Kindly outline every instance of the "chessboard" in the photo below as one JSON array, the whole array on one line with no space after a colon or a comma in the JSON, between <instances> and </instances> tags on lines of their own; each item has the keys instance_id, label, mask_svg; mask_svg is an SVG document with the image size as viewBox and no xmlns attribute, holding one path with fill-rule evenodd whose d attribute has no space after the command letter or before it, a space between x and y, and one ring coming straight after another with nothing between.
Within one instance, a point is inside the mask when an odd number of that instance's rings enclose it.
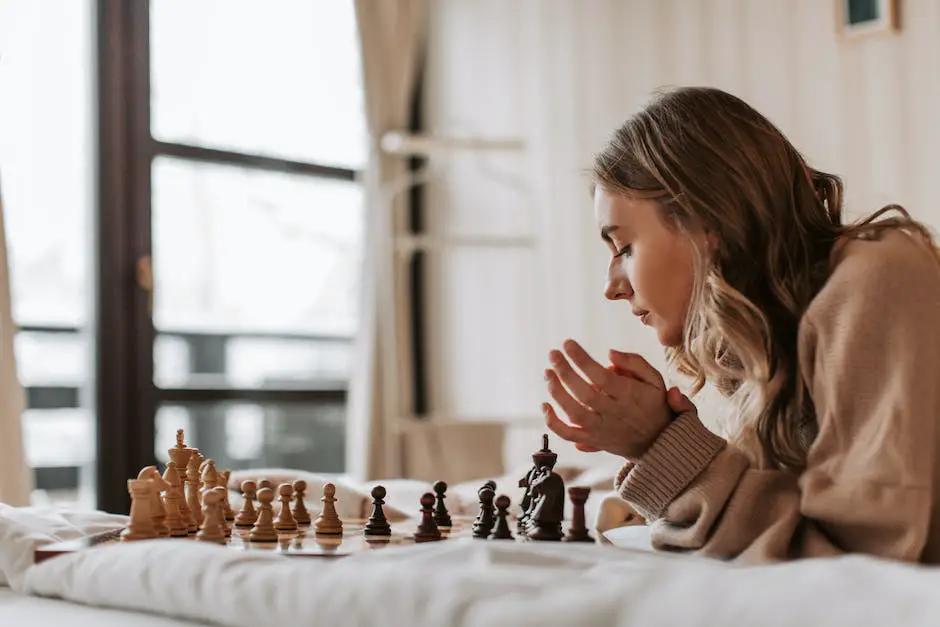
<instances>
[{"instance_id":1,"label":"chessboard","mask_svg":"<svg viewBox=\"0 0 940 627\"><path fill-rule=\"evenodd\" d=\"M245 551L264 551L290 557L340 558L364 551L396 546L415 545L413 525L417 524L413 520L390 524L391 534L387 536L368 536L363 533L367 520L343 520L343 531L341 535L318 535L311 527L303 527L295 531L278 532L276 542L254 542L249 539L251 528L233 527L224 544L228 548ZM38 563L57 556L122 542L121 535L126 530L117 529L86 537L39 546L34 551L34 561ZM452 528L440 527L442 540L471 537L472 517L454 517ZM195 541L195 535L189 535L172 541Z\"/></svg>"},{"instance_id":2,"label":"chessboard","mask_svg":"<svg viewBox=\"0 0 940 627\"><path fill-rule=\"evenodd\" d=\"M177 445L168 451L170 459L162 476L153 465L143 468L136 479L126 481L132 504L127 527L88 537L36 547L33 558L37 563L55 556L112 544L168 538L180 541L196 540L247 551L270 551L287 556L332 558L347 556L362 551L466 537L487 540L594 542L585 526L584 505L591 489L573 486L565 489L563 480L553 470L557 457L548 447L548 435L543 435L542 449L533 454L533 467L518 483L525 490L517 519L510 516L510 497L497 493L497 483L487 480L478 491L479 512L475 518L449 515L446 503L447 484L443 481L433 483L433 492L422 494L415 519L390 523L384 512L386 489L380 485L372 488L372 512L367 520L341 520L336 509L336 487L330 482L322 486L321 506L314 520L305 503L307 484L302 480L276 485L265 478L241 482L242 505L237 513L230 505L229 472L216 469L214 460L204 458L197 449L185 446L182 429L177 431ZM563 533L563 517L566 492L573 505L573 516Z\"/></svg>"}]
</instances>

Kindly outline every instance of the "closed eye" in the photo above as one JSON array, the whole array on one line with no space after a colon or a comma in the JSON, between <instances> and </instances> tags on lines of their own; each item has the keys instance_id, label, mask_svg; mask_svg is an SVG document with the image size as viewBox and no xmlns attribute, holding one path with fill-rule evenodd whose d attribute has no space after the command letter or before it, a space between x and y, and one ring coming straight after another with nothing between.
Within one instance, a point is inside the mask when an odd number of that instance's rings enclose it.
<instances>
[{"instance_id":1,"label":"closed eye","mask_svg":"<svg viewBox=\"0 0 940 627\"><path fill-rule=\"evenodd\" d=\"M630 256L632 252L632 245L626 245L616 252L615 257Z\"/></svg>"}]
</instances>

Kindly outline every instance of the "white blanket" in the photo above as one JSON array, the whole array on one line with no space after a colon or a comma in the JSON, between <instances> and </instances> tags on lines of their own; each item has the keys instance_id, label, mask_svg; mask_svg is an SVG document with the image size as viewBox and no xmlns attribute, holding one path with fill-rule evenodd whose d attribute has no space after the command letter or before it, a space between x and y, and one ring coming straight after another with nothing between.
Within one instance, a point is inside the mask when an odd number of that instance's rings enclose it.
<instances>
[{"instance_id":1,"label":"white blanket","mask_svg":"<svg viewBox=\"0 0 940 627\"><path fill-rule=\"evenodd\" d=\"M200 543L163 540L106 546L46 561L27 570L23 588L26 593L66 599L80 603L155 613L235 627L282 624L306 625L513 626L537 624L542 627L580 625L780 625L873 627L919 625L940 616L940 570L884 562L866 557L806 560L775 566L737 567L706 559L619 549L611 546L540 543L517 544L467 539L369 551L339 560L288 558L263 552L238 552Z\"/></svg>"},{"instance_id":2,"label":"white blanket","mask_svg":"<svg viewBox=\"0 0 940 627\"><path fill-rule=\"evenodd\" d=\"M79 511L58 507L14 507L0 503L0 586L9 586L17 590L23 573L33 562L34 549L39 545L57 541L61 541L121 528L126 525L127 517L94 511Z\"/></svg>"}]
</instances>

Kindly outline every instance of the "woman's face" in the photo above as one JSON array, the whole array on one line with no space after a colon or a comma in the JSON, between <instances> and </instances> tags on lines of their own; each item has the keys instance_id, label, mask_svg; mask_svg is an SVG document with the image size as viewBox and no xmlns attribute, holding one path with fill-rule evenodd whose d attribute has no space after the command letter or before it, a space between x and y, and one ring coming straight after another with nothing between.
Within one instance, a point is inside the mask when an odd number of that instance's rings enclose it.
<instances>
[{"instance_id":1,"label":"woman's face","mask_svg":"<svg viewBox=\"0 0 940 627\"><path fill-rule=\"evenodd\" d=\"M693 284L693 256L696 252L692 241L677 230L669 227L661 218L656 201L631 199L612 193L598 185L594 195L595 214L602 238L611 250L605 294L609 300L626 300L643 323L655 329L660 343L665 346L681 345Z\"/></svg>"}]
</instances>

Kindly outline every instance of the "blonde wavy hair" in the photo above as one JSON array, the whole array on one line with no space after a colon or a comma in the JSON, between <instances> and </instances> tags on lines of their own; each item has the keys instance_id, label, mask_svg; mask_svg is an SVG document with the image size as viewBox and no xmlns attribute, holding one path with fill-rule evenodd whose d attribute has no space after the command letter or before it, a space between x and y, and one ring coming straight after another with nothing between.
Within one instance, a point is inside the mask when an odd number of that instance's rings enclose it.
<instances>
[{"instance_id":1,"label":"blonde wavy hair","mask_svg":"<svg viewBox=\"0 0 940 627\"><path fill-rule=\"evenodd\" d=\"M692 379L693 396L708 382L733 402L727 432L762 466L798 471L805 466L806 452L816 433L815 408L798 369L797 340L799 321L828 276L831 251L840 238L876 237L886 229L902 229L936 250L931 233L898 205L890 205L856 223L842 225L843 185L837 176L812 169L789 141L769 120L737 97L715 88L687 87L658 92L648 104L619 127L593 162L592 181L612 193L657 201L665 223L687 235L703 231L714 236L718 248L697 254L693 291L681 345L665 349L671 369ZM900 215L883 217L892 209Z\"/></svg>"}]
</instances>

